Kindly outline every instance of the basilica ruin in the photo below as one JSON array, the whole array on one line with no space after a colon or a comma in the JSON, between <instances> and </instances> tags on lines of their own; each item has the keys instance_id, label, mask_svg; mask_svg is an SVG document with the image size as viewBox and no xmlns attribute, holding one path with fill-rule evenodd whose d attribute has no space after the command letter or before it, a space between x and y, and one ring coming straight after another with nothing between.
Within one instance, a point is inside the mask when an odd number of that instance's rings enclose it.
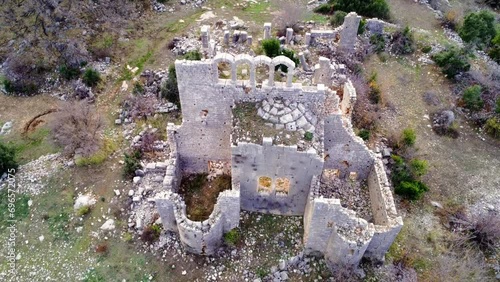
<instances>
[{"instance_id":1,"label":"basilica ruin","mask_svg":"<svg viewBox=\"0 0 500 282\"><path fill-rule=\"evenodd\" d=\"M299 54L302 68L313 73L310 85L306 86L294 82L295 62L284 56L270 57L218 52L208 28L203 27L201 38L206 57L200 61L177 60L175 65L183 115L182 125L168 124L167 131L170 150L169 160L161 166L146 168L164 171L163 191L156 194L154 201L160 215L164 229L178 233L181 242L190 253L212 255L222 243L223 234L239 226L241 210L269 214L304 216L304 254L324 256L330 266L346 265L357 266L363 257L381 261L403 225L402 218L397 214L390 186L379 154L372 152L354 132L351 123L351 112L356 99L356 91L345 74L345 67L321 56L314 66L308 67L303 53ZM188 173L230 174L232 178L232 189L221 192L209 218L203 221L194 221L188 218L184 201L178 190L183 175ZM305 49L318 37L339 38L338 47L347 51L354 48L359 17L351 12L340 29L329 31L314 31L305 35ZM265 24L263 38L270 38L271 24ZM284 44L288 44L294 32L288 29ZM230 34L225 32L223 42L228 42ZM243 35L245 41L251 39Z\"/></svg>"}]
</instances>

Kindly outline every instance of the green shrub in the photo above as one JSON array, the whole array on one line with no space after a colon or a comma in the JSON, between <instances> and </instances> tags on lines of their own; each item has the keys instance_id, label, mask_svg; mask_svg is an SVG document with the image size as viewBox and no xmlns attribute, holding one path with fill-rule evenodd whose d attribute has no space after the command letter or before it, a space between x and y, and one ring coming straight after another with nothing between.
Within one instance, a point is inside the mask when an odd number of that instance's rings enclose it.
<instances>
[{"instance_id":1,"label":"green shrub","mask_svg":"<svg viewBox=\"0 0 500 282\"><path fill-rule=\"evenodd\" d=\"M180 109L180 100L178 87L176 73L175 65L172 64L169 68L168 76L167 80L162 87L161 92L161 94L162 98L166 99L170 102L176 104Z\"/></svg>"},{"instance_id":2,"label":"green shrub","mask_svg":"<svg viewBox=\"0 0 500 282\"><path fill-rule=\"evenodd\" d=\"M199 50L188 51L184 56L184 59L189 60L200 60L202 59L202 55Z\"/></svg>"},{"instance_id":3,"label":"green shrub","mask_svg":"<svg viewBox=\"0 0 500 282\"><path fill-rule=\"evenodd\" d=\"M131 177L135 176L135 171L141 168L140 159L141 161L142 156L141 152L139 150L135 150L130 155L126 153L124 153L124 164L123 173L125 177Z\"/></svg>"},{"instance_id":4,"label":"green shrub","mask_svg":"<svg viewBox=\"0 0 500 282\"><path fill-rule=\"evenodd\" d=\"M459 51L457 48L451 47L432 56L432 58L436 63L441 68L443 73L447 75L448 78L454 79L456 75L462 72L468 71L470 69L470 65L463 49Z\"/></svg>"},{"instance_id":5,"label":"green shrub","mask_svg":"<svg viewBox=\"0 0 500 282\"><path fill-rule=\"evenodd\" d=\"M380 103L382 99L382 93L377 82L377 73L375 72L373 73L372 73L368 81L369 91L368 95L371 102L375 104Z\"/></svg>"},{"instance_id":6,"label":"green shrub","mask_svg":"<svg viewBox=\"0 0 500 282\"><path fill-rule=\"evenodd\" d=\"M316 13L327 15L329 15L333 13L333 5L326 3L315 8L314 11Z\"/></svg>"},{"instance_id":7,"label":"green shrub","mask_svg":"<svg viewBox=\"0 0 500 282\"><path fill-rule=\"evenodd\" d=\"M241 236L239 230L236 228L233 229L224 234L224 242L228 245L233 247L237 245L237 244L240 240Z\"/></svg>"},{"instance_id":8,"label":"green shrub","mask_svg":"<svg viewBox=\"0 0 500 282\"><path fill-rule=\"evenodd\" d=\"M16 152L15 148L12 147L7 145L0 142L0 176L1 176L5 173L15 174L12 172L18 168L18 164L16 160Z\"/></svg>"},{"instance_id":9,"label":"green shrub","mask_svg":"<svg viewBox=\"0 0 500 282\"><path fill-rule=\"evenodd\" d=\"M392 48L391 49L393 53L402 55L409 54L413 53L415 49L415 45L414 41L413 34L408 26L407 26L402 30L400 30L396 32L393 36L391 43L392 44Z\"/></svg>"},{"instance_id":10,"label":"green shrub","mask_svg":"<svg viewBox=\"0 0 500 282\"><path fill-rule=\"evenodd\" d=\"M6 78L3 82L5 90L7 93L11 94L15 93L22 94L29 96L31 96L38 93L39 89L39 87L37 84L29 82L15 81L10 80Z\"/></svg>"},{"instance_id":11,"label":"green shrub","mask_svg":"<svg viewBox=\"0 0 500 282\"><path fill-rule=\"evenodd\" d=\"M364 141L369 140L370 136L370 131L365 129L361 129L358 134L358 136L364 140Z\"/></svg>"},{"instance_id":12,"label":"green shrub","mask_svg":"<svg viewBox=\"0 0 500 282\"><path fill-rule=\"evenodd\" d=\"M407 146L412 146L415 144L416 138L416 134L413 128L407 128L403 130L401 140L402 143Z\"/></svg>"},{"instance_id":13,"label":"green shrub","mask_svg":"<svg viewBox=\"0 0 500 282\"><path fill-rule=\"evenodd\" d=\"M390 19L390 11L388 3L384 0L330 0L328 5L333 6L333 10L338 11L351 12L355 12L360 15L366 17L371 18ZM321 11L326 11L326 8L322 8Z\"/></svg>"},{"instance_id":14,"label":"green shrub","mask_svg":"<svg viewBox=\"0 0 500 282\"><path fill-rule=\"evenodd\" d=\"M400 183L395 187L395 193L399 195L403 196L411 200L417 200L421 198L424 192L428 191L429 189L426 184L423 183L419 181L404 181Z\"/></svg>"},{"instance_id":15,"label":"green shrub","mask_svg":"<svg viewBox=\"0 0 500 282\"><path fill-rule=\"evenodd\" d=\"M386 44L384 36L381 34L375 34L371 36L370 37L370 44L372 44L374 48L374 52L376 53L380 53L384 51L385 49L385 44Z\"/></svg>"},{"instance_id":16,"label":"green shrub","mask_svg":"<svg viewBox=\"0 0 500 282\"><path fill-rule=\"evenodd\" d=\"M410 170L412 174L415 178L418 178L426 174L428 169L428 164L426 160L414 159L410 161Z\"/></svg>"},{"instance_id":17,"label":"green shrub","mask_svg":"<svg viewBox=\"0 0 500 282\"><path fill-rule=\"evenodd\" d=\"M475 111L478 111L482 109L484 103L481 97L482 88L478 85L474 85L466 89L463 93L462 99L468 109Z\"/></svg>"},{"instance_id":18,"label":"green shrub","mask_svg":"<svg viewBox=\"0 0 500 282\"><path fill-rule=\"evenodd\" d=\"M422 47L421 51L424 53L429 53L432 49L432 47L427 45L427 46Z\"/></svg>"},{"instance_id":19,"label":"green shrub","mask_svg":"<svg viewBox=\"0 0 500 282\"><path fill-rule=\"evenodd\" d=\"M331 18L330 23L333 27L337 27L343 24L345 16L347 15L347 13L343 11L335 11Z\"/></svg>"},{"instance_id":20,"label":"green shrub","mask_svg":"<svg viewBox=\"0 0 500 282\"><path fill-rule=\"evenodd\" d=\"M84 73L83 76L83 82L89 87L93 87L97 85L101 80L101 78L99 72L94 69L90 68L87 68Z\"/></svg>"},{"instance_id":21,"label":"green shrub","mask_svg":"<svg viewBox=\"0 0 500 282\"><path fill-rule=\"evenodd\" d=\"M305 132L304 137L305 140L308 141L312 141L313 139L313 133L311 132Z\"/></svg>"},{"instance_id":22,"label":"green shrub","mask_svg":"<svg viewBox=\"0 0 500 282\"><path fill-rule=\"evenodd\" d=\"M152 225L145 227L142 234L141 233L141 238L144 242L151 243L159 239L161 232L161 226L157 224L152 224Z\"/></svg>"},{"instance_id":23,"label":"green shrub","mask_svg":"<svg viewBox=\"0 0 500 282\"><path fill-rule=\"evenodd\" d=\"M495 24L495 16L491 12L484 10L478 12L469 14L465 16L463 26L459 30L459 35L465 42L474 44L482 49L490 45L491 40L495 37L496 33Z\"/></svg>"},{"instance_id":24,"label":"green shrub","mask_svg":"<svg viewBox=\"0 0 500 282\"><path fill-rule=\"evenodd\" d=\"M79 67L70 66L66 65L63 65L59 67L59 72L61 76L62 77L67 80L71 80L79 77L81 72Z\"/></svg>"},{"instance_id":25,"label":"green shrub","mask_svg":"<svg viewBox=\"0 0 500 282\"><path fill-rule=\"evenodd\" d=\"M280 55L281 54L280 49L280 42L278 39L274 38L270 39L266 39L262 40L262 45L265 55L272 58Z\"/></svg>"},{"instance_id":26,"label":"green shrub","mask_svg":"<svg viewBox=\"0 0 500 282\"><path fill-rule=\"evenodd\" d=\"M394 161L394 164L391 178L395 188L395 193L404 197L411 200L417 200L421 198L424 192L429 190L427 186L422 182L420 181L420 177L424 175L427 171L427 161L415 159L410 162L410 166L407 165L405 160L403 157L396 155L391 155L391 157Z\"/></svg>"},{"instance_id":27,"label":"green shrub","mask_svg":"<svg viewBox=\"0 0 500 282\"><path fill-rule=\"evenodd\" d=\"M492 41L491 40L492 46L490 50L489 48L488 54L492 60L493 60L500 64L500 32L497 32L497 34Z\"/></svg>"},{"instance_id":28,"label":"green shrub","mask_svg":"<svg viewBox=\"0 0 500 282\"><path fill-rule=\"evenodd\" d=\"M299 63L299 60L295 53L295 51L288 49L283 49L280 54L290 59L294 62L297 67ZM285 73L288 71L288 67L284 65L280 65L276 67L280 67L282 72L286 72Z\"/></svg>"},{"instance_id":29,"label":"green shrub","mask_svg":"<svg viewBox=\"0 0 500 282\"><path fill-rule=\"evenodd\" d=\"M499 114L500 114L500 96L498 99L497 97L496 103L495 112Z\"/></svg>"},{"instance_id":30,"label":"green shrub","mask_svg":"<svg viewBox=\"0 0 500 282\"><path fill-rule=\"evenodd\" d=\"M123 236L123 240L126 242L131 242L133 239L133 235L129 232L125 232Z\"/></svg>"},{"instance_id":31,"label":"green shrub","mask_svg":"<svg viewBox=\"0 0 500 282\"><path fill-rule=\"evenodd\" d=\"M362 19L360 22L358 29L358 30L357 34L360 35L364 33L366 28L366 23L367 23L366 19Z\"/></svg>"},{"instance_id":32,"label":"green shrub","mask_svg":"<svg viewBox=\"0 0 500 282\"><path fill-rule=\"evenodd\" d=\"M491 117L493 118L488 119L485 126L485 130L488 134L497 139L500 139L500 118L496 117Z\"/></svg>"}]
</instances>

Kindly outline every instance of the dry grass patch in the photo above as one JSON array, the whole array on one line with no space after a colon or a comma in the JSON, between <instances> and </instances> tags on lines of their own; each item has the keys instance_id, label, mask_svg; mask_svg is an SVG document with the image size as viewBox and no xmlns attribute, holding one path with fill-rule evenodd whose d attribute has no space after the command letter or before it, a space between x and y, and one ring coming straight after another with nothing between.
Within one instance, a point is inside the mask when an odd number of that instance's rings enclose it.
<instances>
[{"instance_id":1,"label":"dry grass patch","mask_svg":"<svg viewBox=\"0 0 500 282\"><path fill-rule=\"evenodd\" d=\"M201 174L193 174L183 177L180 188L180 193L183 197L186 204L186 211L188 218L194 221L203 221L208 219L213 210L220 192L231 189L231 175L221 175L216 177L210 181L207 180L207 174L203 173Z\"/></svg>"}]
</instances>

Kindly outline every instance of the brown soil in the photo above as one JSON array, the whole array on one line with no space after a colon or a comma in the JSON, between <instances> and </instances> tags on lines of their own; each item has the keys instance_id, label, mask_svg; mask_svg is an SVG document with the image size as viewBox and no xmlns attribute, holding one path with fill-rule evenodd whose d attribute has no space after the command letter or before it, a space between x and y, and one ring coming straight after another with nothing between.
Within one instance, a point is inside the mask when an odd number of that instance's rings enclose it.
<instances>
[{"instance_id":1,"label":"brown soil","mask_svg":"<svg viewBox=\"0 0 500 282\"><path fill-rule=\"evenodd\" d=\"M213 210L220 192L231 189L231 175L222 175L217 177L210 181L207 180L207 174L192 174L182 178L180 189L180 194L185 198L187 217L194 221L203 221L208 219Z\"/></svg>"}]
</instances>

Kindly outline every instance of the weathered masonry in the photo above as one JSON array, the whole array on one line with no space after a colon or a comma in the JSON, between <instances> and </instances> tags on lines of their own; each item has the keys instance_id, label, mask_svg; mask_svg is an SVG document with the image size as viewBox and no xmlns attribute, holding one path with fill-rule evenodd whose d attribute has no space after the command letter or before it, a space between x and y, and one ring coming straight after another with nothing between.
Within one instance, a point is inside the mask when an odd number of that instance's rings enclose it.
<instances>
[{"instance_id":1,"label":"weathered masonry","mask_svg":"<svg viewBox=\"0 0 500 282\"><path fill-rule=\"evenodd\" d=\"M223 234L238 226L240 210L286 215L302 215L304 219L304 239L305 253L323 255L332 267L341 264L357 265L363 256L381 261L404 223L396 211L390 187L380 158L365 146L364 142L353 133L350 116L356 97L355 89L342 73L345 68L324 58L314 67L313 86L303 86L292 81L296 65L289 59L281 56L275 58L219 53L211 58L198 61L179 60L175 63L183 117L182 126L170 124L167 129L171 150L167 171L163 184L165 191L156 197L155 201L165 228L178 233L182 243L190 252L211 255L221 243ZM229 164L232 177L232 189L222 192L219 196L213 212L207 220L199 222L188 219L184 202L178 191L181 174L208 172L210 163L215 162ZM274 132L286 132L290 137L286 142L275 136L250 136L253 130L241 128L247 118L240 109L242 104L255 111L264 126ZM276 66L287 66L282 81L275 81ZM355 25L359 24L358 17L348 20ZM351 195L355 195L359 201L351 201Z\"/></svg>"}]
</instances>

